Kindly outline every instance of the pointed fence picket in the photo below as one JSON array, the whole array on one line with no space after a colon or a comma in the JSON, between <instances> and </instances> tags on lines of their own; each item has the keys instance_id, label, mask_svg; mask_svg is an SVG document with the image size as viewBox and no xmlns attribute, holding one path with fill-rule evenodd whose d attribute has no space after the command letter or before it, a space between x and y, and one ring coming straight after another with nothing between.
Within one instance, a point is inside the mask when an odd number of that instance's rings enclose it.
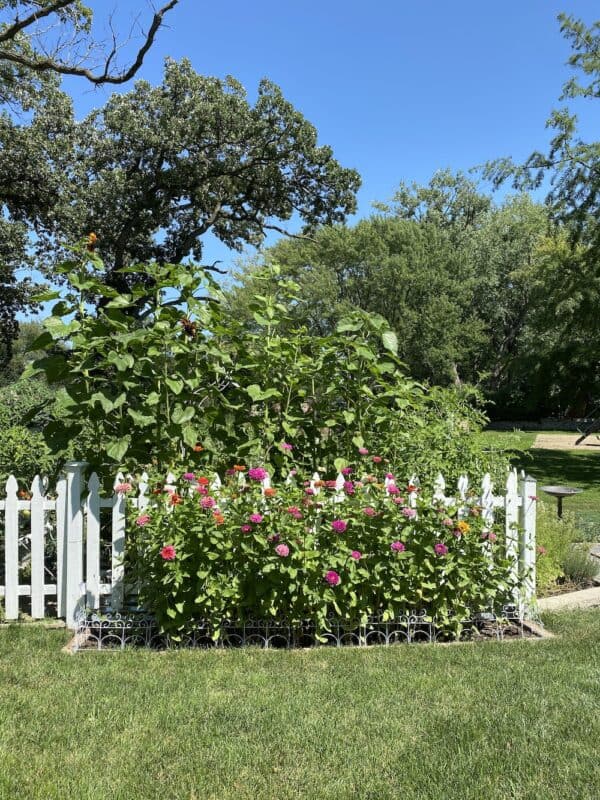
<instances>
[{"instance_id":1,"label":"pointed fence picket","mask_svg":"<svg viewBox=\"0 0 600 800\"><path fill-rule=\"evenodd\" d=\"M85 463L69 462L57 484L55 492L49 496L43 481L36 475L28 499L19 498L17 481L10 475L5 488L5 499L0 500L0 510L4 516L4 533L0 530L0 539L4 544L4 585L0 585L6 619L13 620L19 617L19 597L30 597L29 612L34 619L52 615L64 618L72 628L84 608L98 608L105 598L113 611L123 608L125 593L125 572L126 494L115 489L126 480L122 472L116 476L112 496L104 496L98 476L94 473L84 483ZM470 490L468 476L460 476L454 495L450 494L443 475L439 474L433 484L435 501L446 506L459 506L459 513L465 513L468 496L476 495L486 526L492 527L496 510L504 509L507 556L512 563L512 573L520 585L514 600L523 608L530 607L535 598L535 480L513 470L508 474L504 491L496 496L490 475L485 475L478 491ZM30 574L27 581L19 575L19 517L22 512L30 512L28 541L30 557ZM56 583L46 583L47 562L46 545L48 525L55 534L56 552L51 570L56 576ZM138 495L131 502L140 512L149 504L148 477L144 472L138 484ZM408 483L415 490L406 493L408 504L414 508L417 504L419 480L414 474ZM336 477L334 499L344 503L344 474ZM110 569L102 576L102 547L110 547ZM309 482L310 489L317 495L321 492L320 474L315 472ZM221 484L220 477L215 474L210 488L217 494ZM385 479L386 490L394 492L395 480L390 476ZM268 475L263 482L263 491L271 485ZM242 486L246 478L241 472L237 478ZM169 475L167 481L174 486L176 476ZM102 535L108 526L110 536ZM55 524L48 522L53 513ZM286 482L293 482L290 474Z\"/></svg>"}]
</instances>

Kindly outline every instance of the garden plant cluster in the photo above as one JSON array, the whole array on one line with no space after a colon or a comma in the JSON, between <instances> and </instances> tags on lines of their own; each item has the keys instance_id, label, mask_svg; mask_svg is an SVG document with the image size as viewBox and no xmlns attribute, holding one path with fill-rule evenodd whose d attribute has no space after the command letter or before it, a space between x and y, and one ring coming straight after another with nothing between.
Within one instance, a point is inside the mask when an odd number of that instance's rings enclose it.
<instances>
[{"instance_id":1,"label":"garden plant cluster","mask_svg":"<svg viewBox=\"0 0 600 800\"><path fill-rule=\"evenodd\" d=\"M318 633L325 631L331 618L353 624L364 624L373 615L387 622L412 609L427 610L440 630L457 634L470 613L499 607L510 601L513 588L500 530L485 523L475 496L449 507L418 487L398 481L379 456L370 457L366 448L360 448L364 454L354 467L345 467L337 480L303 480L293 468L287 481L271 487L266 468L233 465L222 483L191 471L183 473L175 485L156 485L149 506L134 519L129 536L128 560L144 606L153 611L162 630L176 637L190 630L195 622L209 623L217 638L223 621L284 620L292 624L314 623ZM132 484L121 484L116 490L129 493ZM281 443L281 449L292 448L289 443Z\"/></svg>"}]
</instances>

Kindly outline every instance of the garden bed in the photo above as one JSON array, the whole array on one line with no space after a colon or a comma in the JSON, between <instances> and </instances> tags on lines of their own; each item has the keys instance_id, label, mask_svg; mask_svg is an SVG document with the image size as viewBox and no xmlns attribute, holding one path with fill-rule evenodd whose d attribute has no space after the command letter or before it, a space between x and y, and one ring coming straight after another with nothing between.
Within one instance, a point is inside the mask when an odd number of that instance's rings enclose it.
<instances>
[{"instance_id":1,"label":"garden bed","mask_svg":"<svg viewBox=\"0 0 600 800\"><path fill-rule=\"evenodd\" d=\"M523 618L515 607L506 607L497 613L485 612L472 615L471 619L462 621L459 632L455 635L449 634L447 625L439 628L434 619L423 611L409 612L391 621L384 621L379 618L370 618L365 625L331 618L327 630L318 635L315 624L310 621L294 624L284 620L223 621L218 634L209 623L198 622L179 638L162 633L153 617L142 613L112 614L89 614L82 619L67 649L71 652L87 650L123 650L127 648L141 648L159 650L183 648L197 648L202 649L252 647L267 649L300 649L316 647L366 647L374 645L390 646L400 644L436 643L531 637L539 637L543 632L536 624Z\"/></svg>"}]
</instances>

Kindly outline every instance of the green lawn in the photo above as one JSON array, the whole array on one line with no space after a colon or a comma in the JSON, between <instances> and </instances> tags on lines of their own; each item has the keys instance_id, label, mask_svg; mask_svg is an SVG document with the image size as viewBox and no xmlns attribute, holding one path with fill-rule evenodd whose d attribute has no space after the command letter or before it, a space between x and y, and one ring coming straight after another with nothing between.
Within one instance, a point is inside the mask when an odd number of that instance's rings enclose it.
<instances>
[{"instance_id":1,"label":"green lawn","mask_svg":"<svg viewBox=\"0 0 600 800\"><path fill-rule=\"evenodd\" d=\"M600 683L600 610L553 616L546 622L560 637L550 640L360 649L323 649L308 651L146 652L62 654L60 648L68 639L67 632L30 626L0 628L0 798L8 800L133 800L153 798L252 799L320 798L431 800L585 800L600 796L598 687Z\"/></svg>"},{"instance_id":2,"label":"green lawn","mask_svg":"<svg viewBox=\"0 0 600 800\"><path fill-rule=\"evenodd\" d=\"M584 489L582 493L565 501L564 508L576 513L581 520L598 526L598 534L600 538L600 446L597 452L537 449L531 449L537 434L533 432L511 431L485 431L480 435L487 446L506 451L508 455L516 466L525 470L537 479L539 485L563 484ZM560 432L543 431L544 435ZM554 503L553 499L546 497L547 502ZM539 491L539 497L544 498L543 492Z\"/></svg>"}]
</instances>

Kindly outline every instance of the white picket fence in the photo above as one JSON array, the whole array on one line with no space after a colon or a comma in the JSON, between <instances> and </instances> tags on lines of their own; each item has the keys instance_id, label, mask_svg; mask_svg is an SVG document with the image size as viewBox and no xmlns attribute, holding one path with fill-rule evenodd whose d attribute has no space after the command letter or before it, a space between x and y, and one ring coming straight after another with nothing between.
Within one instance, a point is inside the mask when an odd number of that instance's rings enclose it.
<instances>
[{"instance_id":1,"label":"white picket fence","mask_svg":"<svg viewBox=\"0 0 600 800\"><path fill-rule=\"evenodd\" d=\"M109 497L101 496L99 477L93 473L84 487L85 463L70 461L50 498L45 482L38 476L33 480L29 499L19 497L17 480L11 475L6 484L6 498L0 501L0 515L4 515L4 537L0 526L0 543L4 542L4 585L0 585L0 597L3 601L5 620L17 620L20 614L20 597L29 598L28 612L35 620L51 616L65 619L68 627L75 627L78 615L86 608L97 609L103 596L113 611L121 609L124 597L124 576L123 557L125 549L126 515L127 500L124 494L115 492ZM514 600L523 608L530 607L535 597L535 480L514 470L509 472L503 494L495 495L490 477L486 474L477 493L484 520L491 526L497 509L504 509L507 550L513 573L520 586ZM440 475L434 484L434 496L441 503L448 505L465 502L469 488L467 476L460 477L455 495L447 496L444 478ZM108 582L101 581L101 510L109 511L110 567L106 572ZM137 497L128 500L139 511L149 503L148 484L142 479ZM55 535L55 551L50 571L54 579L46 583L48 564L46 548L48 538ZM26 578L21 564L24 547L28 552L28 568ZM338 477L338 500L342 501L344 476ZM318 495L319 474L315 473L310 485ZM409 495L409 504L416 505L416 492ZM29 521L25 534L20 526L28 516ZM126 480L123 475L118 474L114 486ZM213 488L218 490L220 479L215 475ZM268 476L263 483L263 490L270 485ZM414 476L410 482L419 485Z\"/></svg>"}]
</instances>

